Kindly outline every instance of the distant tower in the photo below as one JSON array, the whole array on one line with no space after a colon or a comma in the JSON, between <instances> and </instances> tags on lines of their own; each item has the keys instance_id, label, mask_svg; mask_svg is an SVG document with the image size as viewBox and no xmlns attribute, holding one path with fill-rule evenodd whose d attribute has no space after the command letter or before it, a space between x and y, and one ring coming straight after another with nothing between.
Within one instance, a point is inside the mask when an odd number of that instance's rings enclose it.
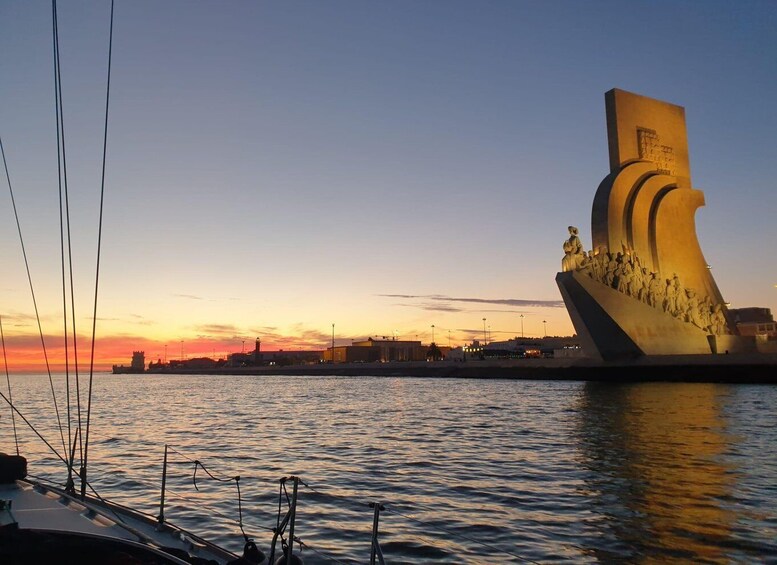
<instances>
[{"instance_id":1,"label":"distant tower","mask_svg":"<svg viewBox=\"0 0 777 565\"><path fill-rule=\"evenodd\" d=\"M260 351L261 341L259 337L257 337L255 343L254 359L254 363L255 365L259 365L260 364L261 356Z\"/></svg>"},{"instance_id":2,"label":"distant tower","mask_svg":"<svg viewBox=\"0 0 777 565\"><path fill-rule=\"evenodd\" d=\"M144 351L134 351L132 356L131 367L133 370L137 370L142 372L145 368L145 360Z\"/></svg>"}]
</instances>

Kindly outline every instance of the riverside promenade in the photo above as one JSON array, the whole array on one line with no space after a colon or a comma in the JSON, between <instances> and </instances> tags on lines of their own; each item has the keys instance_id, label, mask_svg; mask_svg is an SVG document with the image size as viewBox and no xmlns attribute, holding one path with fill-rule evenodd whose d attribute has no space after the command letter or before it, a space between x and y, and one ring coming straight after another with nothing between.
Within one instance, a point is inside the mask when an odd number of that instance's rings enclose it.
<instances>
[{"instance_id":1,"label":"riverside promenade","mask_svg":"<svg viewBox=\"0 0 777 565\"><path fill-rule=\"evenodd\" d=\"M177 370L155 371L164 374L259 375L320 376L422 377L431 378L469 378L630 382L701 382L777 384L777 354L731 354L727 355L692 355L641 357L636 359L604 362L583 358L484 360L418 362L310 364L306 365L229 367L203 370Z\"/></svg>"}]
</instances>

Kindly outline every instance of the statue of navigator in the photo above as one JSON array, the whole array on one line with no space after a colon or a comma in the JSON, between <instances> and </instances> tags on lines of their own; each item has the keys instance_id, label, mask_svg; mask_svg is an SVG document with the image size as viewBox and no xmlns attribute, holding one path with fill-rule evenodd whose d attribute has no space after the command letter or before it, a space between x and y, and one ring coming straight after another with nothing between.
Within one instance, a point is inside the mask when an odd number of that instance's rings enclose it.
<instances>
[{"instance_id":1,"label":"statue of navigator","mask_svg":"<svg viewBox=\"0 0 777 565\"><path fill-rule=\"evenodd\" d=\"M583 247L578 236L578 228L570 225L568 228L570 236L563 244L563 248L565 255L562 259L562 272L573 271L577 269L580 266L583 259Z\"/></svg>"}]
</instances>

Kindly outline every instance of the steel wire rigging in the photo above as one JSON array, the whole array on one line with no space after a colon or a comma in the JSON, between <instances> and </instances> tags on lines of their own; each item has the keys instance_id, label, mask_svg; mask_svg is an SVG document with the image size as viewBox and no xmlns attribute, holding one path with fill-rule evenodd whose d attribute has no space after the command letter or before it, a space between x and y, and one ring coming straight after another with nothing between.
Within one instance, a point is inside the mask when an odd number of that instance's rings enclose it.
<instances>
[{"instance_id":1,"label":"steel wire rigging","mask_svg":"<svg viewBox=\"0 0 777 565\"><path fill-rule=\"evenodd\" d=\"M104 203L107 147L111 73L114 13L114 0L111 3L107 74L105 110L101 183L98 226L97 253L95 274L94 305L92 319L92 330L89 375L89 381L86 424L86 434L84 442L84 450L82 462L81 485L81 496L85 496L87 477L87 465L92 402L96 332L96 327L99 283Z\"/></svg>"},{"instance_id":2,"label":"steel wire rigging","mask_svg":"<svg viewBox=\"0 0 777 565\"><path fill-rule=\"evenodd\" d=\"M2 344L4 365L6 377L9 403L11 407L11 417L16 451L16 455L20 455L18 438L15 420L15 413L13 409L13 405L12 390L10 380L10 376L8 367L6 347L2 322L2 317L0 314L0 340Z\"/></svg>"},{"instance_id":3,"label":"steel wire rigging","mask_svg":"<svg viewBox=\"0 0 777 565\"><path fill-rule=\"evenodd\" d=\"M5 366L5 380L8 385L8 402L11 406L11 423L13 426L13 435L14 443L16 446L16 455L19 455L19 437L16 432L16 415L13 410L13 395L11 392L11 376L8 370L8 358L5 347L5 334L3 331L3 317L0 315L0 341L2 341L3 347L3 363Z\"/></svg>"},{"instance_id":4,"label":"steel wire rigging","mask_svg":"<svg viewBox=\"0 0 777 565\"><path fill-rule=\"evenodd\" d=\"M68 449L65 442L62 424L58 405L46 346L35 292L30 269L22 230L15 199L6 156L1 135L0 138L0 153L2 156L6 178L9 190L13 211L23 257L28 282L32 300L43 354L58 425L63 448L63 452L67 457ZM66 459L60 456L66 464Z\"/></svg>"},{"instance_id":5,"label":"steel wire rigging","mask_svg":"<svg viewBox=\"0 0 777 565\"><path fill-rule=\"evenodd\" d=\"M82 433L83 428L78 357L70 210L67 174L67 165L61 75L61 63L59 43L57 1L52 0L52 38L54 81L54 99L56 128L60 226L60 251L63 316L65 383L67 410L67 445L55 388L39 310L5 151L0 136L0 149L31 295L42 349L56 416L64 457L51 445L25 416L17 409L12 400L4 337L3 346L9 396L1 395L11 408L13 414L18 414L25 422L68 468L67 491L74 492L73 471L77 444L81 457L81 496L85 497L87 486L94 490L88 483L86 474L93 384L96 335L96 325L104 203L108 124L114 12L113 0L111 6L103 145L100 206L99 213L97 251L88 397L86 421L86 437ZM78 426L74 436L72 428L70 368L70 343L72 339ZM69 336L68 312L72 323L72 332ZM16 438L15 415L14 417L14 430ZM70 303L68 308L68 292L70 296Z\"/></svg>"},{"instance_id":6,"label":"steel wire rigging","mask_svg":"<svg viewBox=\"0 0 777 565\"><path fill-rule=\"evenodd\" d=\"M68 445L74 445L72 434L70 367L70 359L68 329L68 307L67 290L69 281L74 367L75 374L78 429L81 429L81 412L76 323L73 272L70 214L64 122L64 113L62 96L57 4L56 0L52 0L52 32L54 79L54 94L56 126L59 207L60 225L60 251L63 321L68 437ZM66 490L73 492L73 469L75 452L73 448L68 457L68 476ZM77 436L81 457L83 459L83 448L80 432ZM64 249L67 245L67 255Z\"/></svg>"}]
</instances>

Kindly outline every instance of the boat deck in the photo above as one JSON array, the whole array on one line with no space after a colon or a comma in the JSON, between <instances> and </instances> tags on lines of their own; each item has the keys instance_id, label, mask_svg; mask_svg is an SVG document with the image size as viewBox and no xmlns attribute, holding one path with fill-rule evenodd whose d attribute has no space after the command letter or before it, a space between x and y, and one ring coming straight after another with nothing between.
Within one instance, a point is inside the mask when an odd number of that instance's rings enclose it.
<instances>
[{"instance_id":1,"label":"boat deck","mask_svg":"<svg viewBox=\"0 0 777 565\"><path fill-rule=\"evenodd\" d=\"M17 481L0 486L0 536L16 536L20 544L32 544L25 551L40 550L50 541L50 535L65 536L66 540L60 539L49 545L72 546L77 538L83 544L93 548L101 544L113 552L119 546L125 551L144 554L137 562L146 562L151 554L161 563L214 562L222 565L237 560L237 556L196 536L167 523L160 526L154 518L121 506L88 497L83 501L56 488L26 481ZM0 561L13 562L13 552ZM12 552L14 544L0 544L9 547Z\"/></svg>"}]
</instances>

